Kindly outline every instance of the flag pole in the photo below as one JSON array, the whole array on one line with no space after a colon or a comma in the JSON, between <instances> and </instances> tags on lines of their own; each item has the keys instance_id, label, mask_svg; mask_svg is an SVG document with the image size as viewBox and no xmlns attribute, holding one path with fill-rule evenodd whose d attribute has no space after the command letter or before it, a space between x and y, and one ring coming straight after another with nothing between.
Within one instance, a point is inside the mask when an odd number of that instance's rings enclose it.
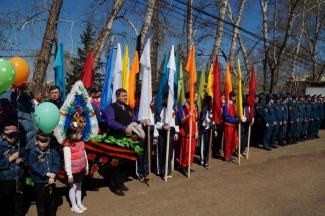
<instances>
[{"instance_id":1,"label":"flag pole","mask_svg":"<svg viewBox=\"0 0 325 216\"><path fill-rule=\"evenodd\" d=\"M175 153L175 149L173 149L172 163L171 164L172 166L171 170L174 171L174 167ZM174 142L175 142L175 141L174 140Z\"/></svg>"},{"instance_id":2,"label":"flag pole","mask_svg":"<svg viewBox=\"0 0 325 216\"><path fill-rule=\"evenodd\" d=\"M224 144L224 129L223 127L222 134L221 140L222 138L221 142L222 140L222 143L221 146L222 144L221 148L223 149L221 149L223 157L225 157Z\"/></svg>"},{"instance_id":3,"label":"flag pole","mask_svg":"<svg viewBox=\"0 0 325 216\"><path fill-rule=\"evenodd\" d=\"M240 155L241 147L241 123L239 123L238 128L238 138L239 142L237 143L239 143L238 148L238 165L240 165L241 159L241 153Z\"/></svg>"},{"instance_id":4,"label":"flag pole","mask_svg":"<svg viewBox=\"0 0 325 216\"><path fill-rule=\"evenodd\" d=\"M166 151L165 166L165 170L164 181L167 182L167 178L168 174L167 173L169 168L168 166L169 152L170 136L170 130L168 130L167 133L167 138L166 147Z\"/></svg>"},{"instance_id":5,"label":"flag pole","mask_svg":"<svg viewBox=\"0 0 325 216\"><path fill-rule=\"evenodd\" d=\"M249 157L249 150L250 146L251 132L251 125L249 125L248 138L247 148L246 159L250 158Z\"/></svg>"},{"instance_id":6,"label":"flag pole","mask_svg":"<svg viewBox=\"0 0 325 216\"><path fill-rule=\"evenodd\" d=\"M151 150L150 145L151 147L150 129L150 125L147 125L147 130L148 136L147 145L148 153L147 151L148 157L148 167L149 181L148 185L151 186Z\"/></svg>"},{"instance_id":7,"label":"flag pole","mask_svg":"<svg viewBox=\"0 0 325 216\"><path fill-rule=\"evenodd\" d=\"M189 124L189 146L188 150L189 148L188 157L188 173L187 177L190 178L190 170L191 162L190 164L191 154L191 150L192 134L192 116L190 116L189 121L190 119Z\"/></svg>"},{"instance_id":8,"label":"flag pole","mask_svg":"<svg viewBox=\"0 0 325 216\"><path fill-rule=\"evenodd\" d=\"M212 155L212 141L213 129L211 126L210 131L210 135L209 144L209 148L208 163L208 168L207 166L208 170L210 167Z\"/></svg>"}]
</instances>

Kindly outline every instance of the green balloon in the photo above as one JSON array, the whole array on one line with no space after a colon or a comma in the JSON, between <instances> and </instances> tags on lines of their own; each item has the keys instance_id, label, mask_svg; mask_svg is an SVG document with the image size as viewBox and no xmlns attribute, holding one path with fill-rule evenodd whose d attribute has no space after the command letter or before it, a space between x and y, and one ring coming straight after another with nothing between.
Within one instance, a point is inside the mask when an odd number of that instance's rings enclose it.
<instances>
[{"instance_id":1,"label":"green balloon","mask_svg":"<svg viewBox=\"0 0 325 216\"><path fill-rule=\"evenodd\" d=\"M60 113L58 108L57 107L57 106L52 103L48 102L44 102L42 103L36 107L34 116L35 122L38 128L42 131L47 134L51 133L56 127L58 125L60 117Z\"/></svg>"},{"instance_id":2,"label":"green balloon","mask_svg":"<svg viewBox=\"0 0 325 216\"><path fill-rule=\"evenodd\" d=\"M15 79L15 73L13 65L8 61L6 60L0 59L0 93L2 93L4 92L11 87Z\"/></svg>"}]
</instances>

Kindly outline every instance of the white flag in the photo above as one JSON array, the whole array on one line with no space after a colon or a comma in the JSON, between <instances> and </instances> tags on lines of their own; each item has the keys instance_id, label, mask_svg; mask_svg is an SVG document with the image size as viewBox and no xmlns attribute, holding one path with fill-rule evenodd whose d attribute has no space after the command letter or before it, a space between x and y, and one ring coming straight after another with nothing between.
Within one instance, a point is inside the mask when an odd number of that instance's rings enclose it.
<instances>
[{"instance_id":1,"label":"white flag","mask_svg":"<svg viewBox=\"0 0 325 216\"><path fill-rule=\"evenodd\" d=\"M113 79L113 84L112 99L112 103L116 102L116 94L115 94L117 89L122 88L122 57L121 46L119 42L117 45L117 50L115 62L114 67L114 71L112 81Z\"/></svg>"},{"instance_id":2,"label":"white flag","mask_svg":"<svg viewBox=\"0 0 325 216\"><path fill-rule=\"evenodd\" d=\"M148 120L150 120L150 116L151 110L150 105L152 98L152 93L151 76L151 72L150 51L150 47L151 47L150 43L150 39L148 39L145 45L140 61L143 76L141 92L140 107L139 105L138 121L144 122Z\"/></svg>"},{"instance_id":3,"label":"white flag","mask_svg":"<svg viewBox=\"0 0 325 216\"><path fill-rule=\"evenodd\" d=\"M165 123L171 125L173 121L173 114L174 112L173 107L175 102L174 93L174 76L176 72L176 67L174 50L174 46L172 46L168 63L167 68L169 68L169 73L168 84L169 88L168 97L166 114L166 118Z\"/></svg>"}]
</instances>

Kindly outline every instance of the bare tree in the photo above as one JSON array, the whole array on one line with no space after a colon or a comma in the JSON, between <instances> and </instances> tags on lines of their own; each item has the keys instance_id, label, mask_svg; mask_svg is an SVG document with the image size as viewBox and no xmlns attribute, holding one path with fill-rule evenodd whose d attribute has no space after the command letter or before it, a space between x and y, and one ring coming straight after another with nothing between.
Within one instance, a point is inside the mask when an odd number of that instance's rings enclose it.
<instances>
[{"instance_id":1,"label":"bare tree","mask_svg":"<svg viewBox=\"0 0 325 216\"><path fill-rule=\"evenodd\" d=\"M240 23L244 8L245 8L246 0L241 0L238 12L237 18L234 22L232 12L230 4L228 4L227 10L228 8L229 17L231 17L231 21L232 21L234 25L233 29L233 33L232 38L230 51L229 56L229 60L232 64L236 56L235 55L236 51L237 41L239 30L236 26L239 26L240 24Z\"/></svg>"},{"instance_id":2,"label":"bare tree","mask_svg":"<svg viewBox=\"0 0 325 216\"><path fill-rule=\"evenodd\" d=\"M40 52L39 53L31 86L34 89L42 89L42 86L45 78L47 67L49 63L52 48L54 39L57 31L57 24L60 12L62 7L63 1L64 0L53 0L52 3L48 18L44 35Z\"/></svg>"},{"instance_id":3,"label":"bare tree","mask_svg":"<svg viewBox=\"0 0 325 216\"><path fill-rule=\"evenodd\" d=\"M311 21L313 22L306 22L306 19L304 19L304 24L305 31L304 29L306 40L306 49L312 61L312 72L311 76L313 81L319 81L321 77L322 71L318 72L318 55L318 46L320 33L322 29L324 23L325 17L324 4L322 5L323 1L317 0L316 1L316 10L314 13L315 15L311 17L308 18L314 20L317 22Z\"/></svg>"},{"instance_id":4,"label":"bare tree","mask_svg":"<svg viewBox=\"0 0 325 216\"><path fill-rule=\"evenodd\" d=\"M214 42L212 54L212 59L214 60L217 55L218 55L219 51L219 50L221 43L222 38L224 29L224 22L221 20L224 20L225 15L227 7L228 1L229 0L220 0L219 3L220 3L218 19L217 20L217 29Z\"/></svg>"},{"instance_id":5,"label":"bare tree","mask_svg":"<svg viewBox=\"0 0 325 216\"><path fill-rule=\"evenodd\" d=\"M193 26L192 9L192 0L187 0L187 14L186 19L187 35L187 50L189 54L191 48L193 44Z\"/></svg>"},{"instance_id":6,"label":"bare tree","mask_svg":"<svg viewBox=\"0 0 325 216\"><path fill-rule=\"evenodd\" d=\"M155 0L148 0L148 4L147 6L145 15L144 20L141 31L140 32L137 38L137 44L136 48L139 54L140 57L143 49L146 36L148 34L151 23L151 21L153 14L155 4Z\"/></svg>"},{"instance_id":7,"label":"bare tree","mask_svg":"<svg viewBox=\"0 0 325 216\"><path fill-rule=\"evenodd\" d=\"M153 27L154 33L152 41L151 63L152 71L152 78L153 86L157 86L158 78L158 50L160 42L160 34L161 34L159 22L160 8L160 2L162 0L156 0L155 7L155 9L153 17Z\"/></svg>"},{"instance_id":8,"label":"bare tree","mask_svg":"<svg viewBox=\"0 0 325 216\"><path fill-rule=\"evenodd\" d=\"M94 67L95 69L98 65L101 54L107 41L112 29L113 23L117 16L123 4L124 0L115 0L110 16L107 19L106 23L98 37L96 44L94 46Z\"/></svg>"},{"instance_id":9,"label":"bare tree","mask_svg":"<svg viewBox=\"0 0 325 216\"><path fill-rule=\"evenodd\" d=\"M264 46L265 56L269 66L270 70L271 77L270 84L269 92L271 93L275 92L277 84L276 82L277 74L277 70L280 66L283 59L283 55L284 55L289 37L290 37L296 9L298 4L300 0L290 0L289 5L287 18L287 22L285 27L283 40L279 47L278 48L277 55L275 56L270 55L269 48L269 44L267 43L268 39L268 26L267 11L268 1L266 0L260 0L262 10L263 18L263 26ZM264 79L265 81L265 85L266 83L266 73Z\"/></svg>"}]
</instances>

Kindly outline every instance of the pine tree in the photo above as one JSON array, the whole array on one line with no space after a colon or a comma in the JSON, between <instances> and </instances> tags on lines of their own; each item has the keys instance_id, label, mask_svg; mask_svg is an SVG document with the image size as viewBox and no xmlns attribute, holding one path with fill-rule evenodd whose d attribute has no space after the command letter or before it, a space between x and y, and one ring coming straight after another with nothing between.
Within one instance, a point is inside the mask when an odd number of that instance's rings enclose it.
<instances>
[{"instance_id":1,"label":"pine tree","mask_svg":"<svg viewBox=\"0 0 325 216\"><path fill-rule=\"evenodd\" d=\"M67 73L67 82L68 88L69 90L76 81L81 79L81 75L83 68L85 62L90 52L93 48L93 47L95 40L95 33L93 29L93 20L92 18L88 20L86 28L81 35L80 35L83 47L81 49L80 46L77 50L78 56L73 58L72 61L73 69L71 73Z\"/></svg>"}]
</instances>

